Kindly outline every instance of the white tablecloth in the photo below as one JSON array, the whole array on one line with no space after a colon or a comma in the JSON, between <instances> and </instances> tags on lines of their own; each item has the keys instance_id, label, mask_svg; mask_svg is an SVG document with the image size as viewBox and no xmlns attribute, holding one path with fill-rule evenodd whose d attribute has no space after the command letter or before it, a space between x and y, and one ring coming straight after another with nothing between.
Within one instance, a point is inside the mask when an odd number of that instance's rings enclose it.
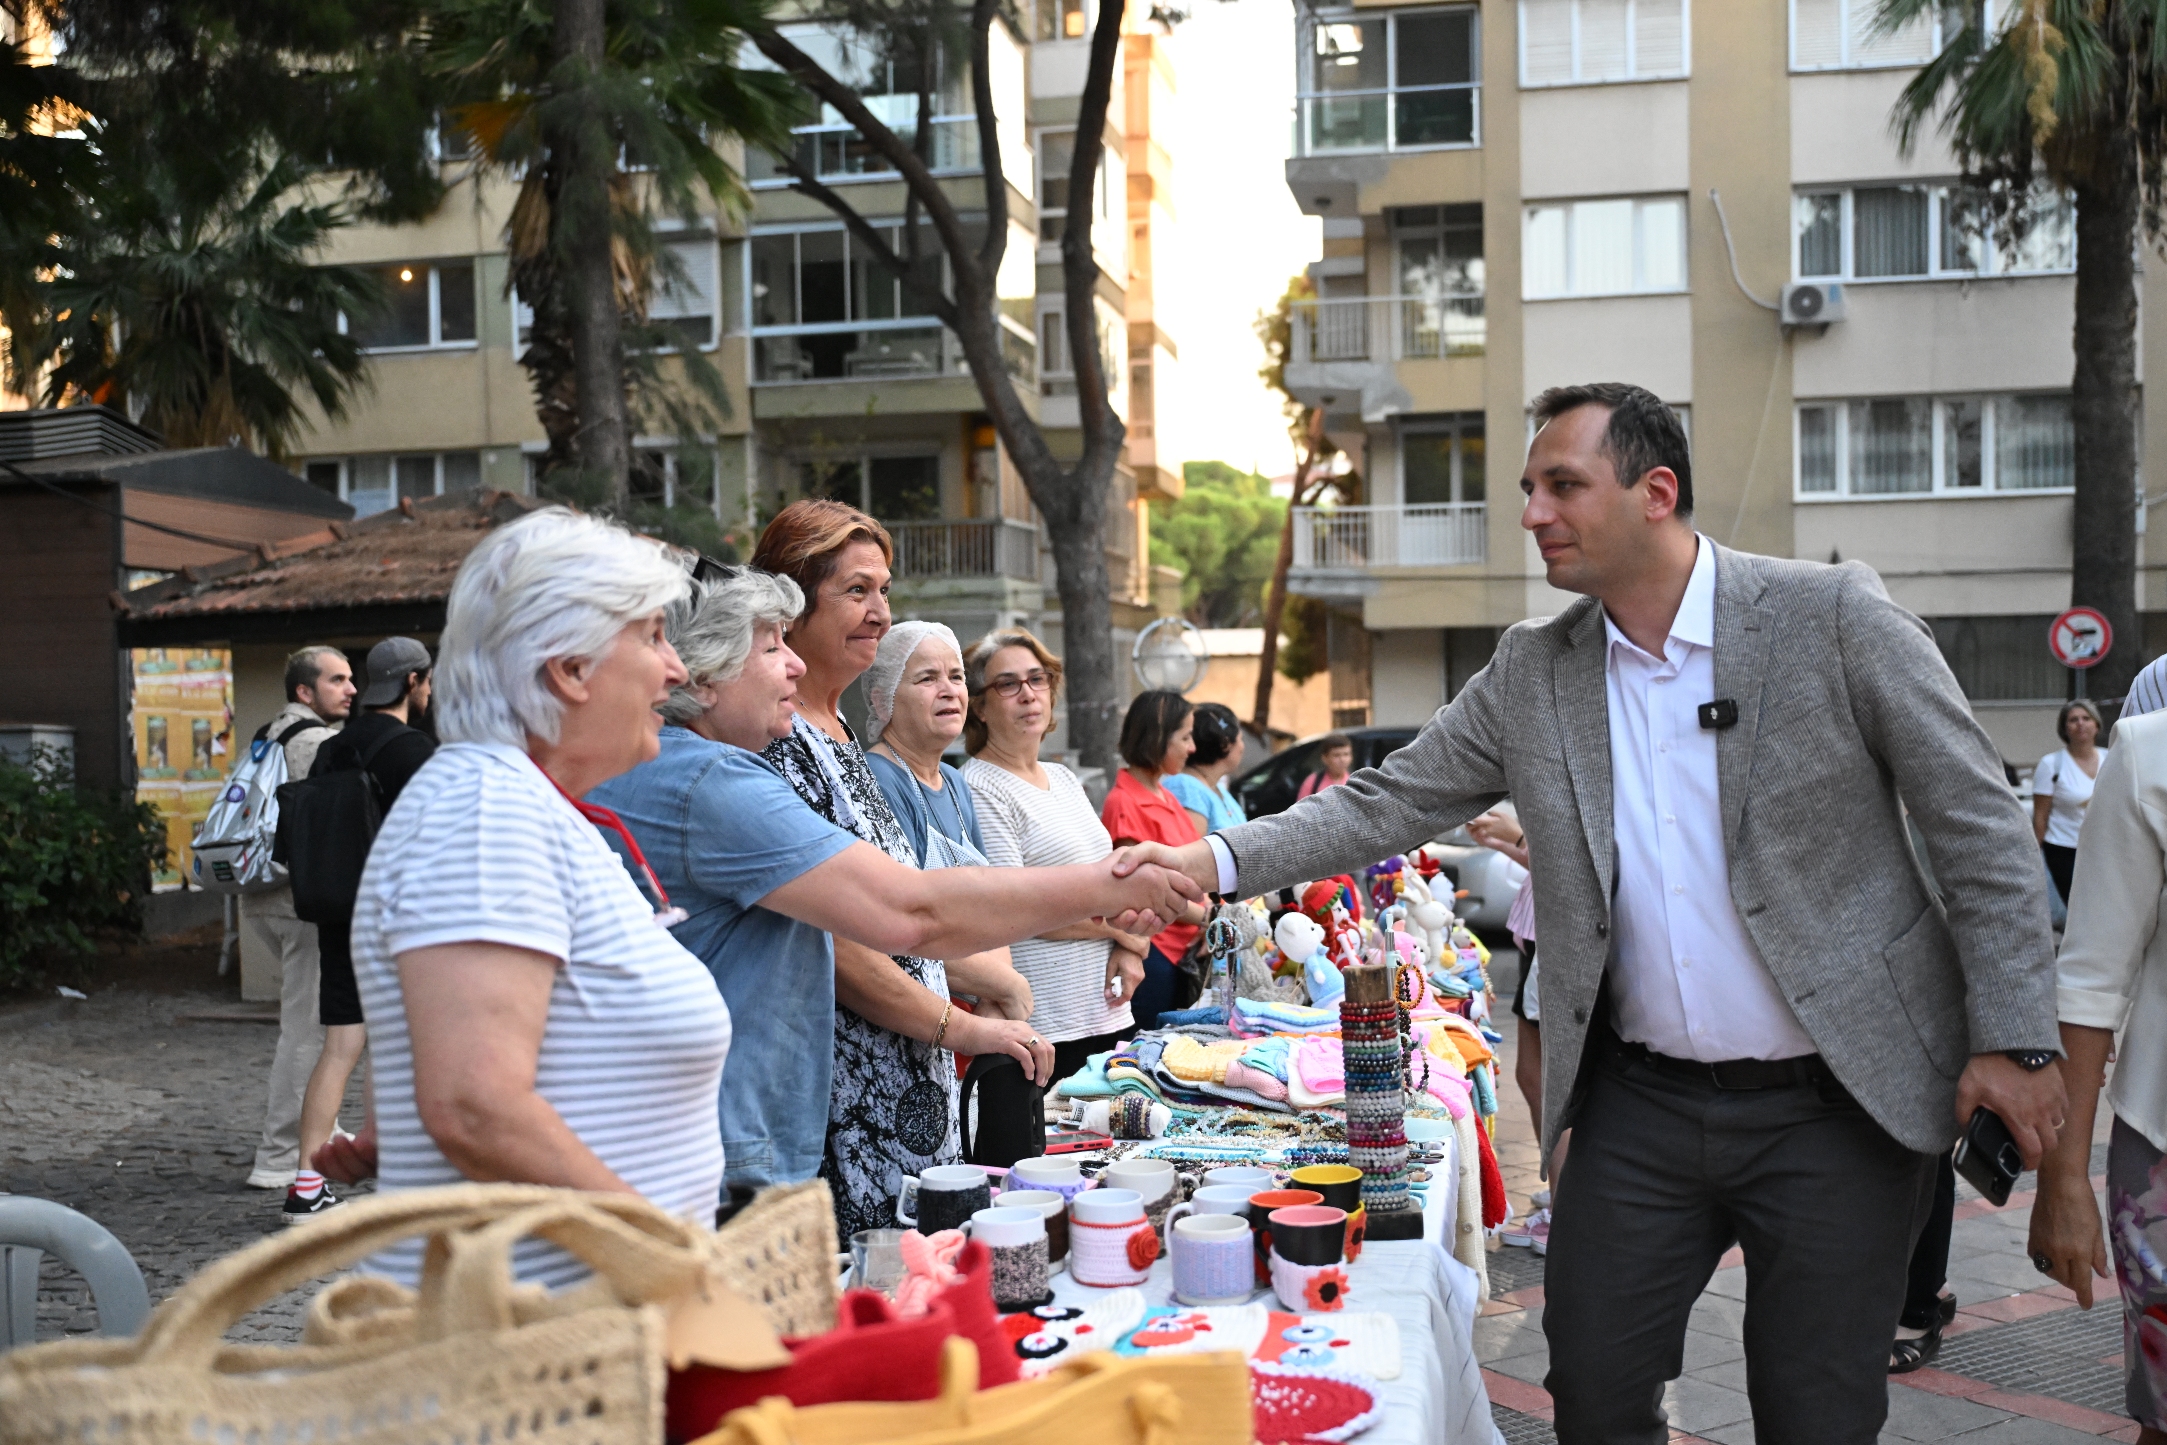
<instances>
[{"instance_id":1,"label":"white tablecloth","mask_svg":"<svg viewBox=\"0 0 2167 1445\"><path fill-rule=\"evenodd\" d=\"M1501 1445L1472 1345L1472 1328L1480 1301L1475 1273L1453 1259L1442 1241L1453 1217L1455 1193L1449 1186L1432 1188L1425 1216L1426 1238L1420 1242L1369 1241L1350 1270L1349 1309L1386 1313L1397 1322L1403 1348L1400 1377L1378 1384L1386 1408L1383 1420L1357 1438L1357 1445ZM1052 1286L1057 1303L1081 1306L1104 1292L1076 1282L1063 1267L1053 1275ZM1171 1304L1171 1267L1162 1256L1142 1289L1150 1306ZM1453 1176L1448 1164L1432 1172L1448 1182Z\"/></svg>"}]
</instances>

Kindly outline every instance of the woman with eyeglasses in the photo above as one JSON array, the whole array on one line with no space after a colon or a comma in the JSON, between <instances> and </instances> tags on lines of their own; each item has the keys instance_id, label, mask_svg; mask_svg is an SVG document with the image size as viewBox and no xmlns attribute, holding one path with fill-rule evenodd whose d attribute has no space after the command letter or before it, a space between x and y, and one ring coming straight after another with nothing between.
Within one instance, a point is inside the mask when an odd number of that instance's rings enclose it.
<instances>
[{"instance_id":1,"label":"woman with eyeglasses","mask_svg":"<svg viewBox=\"0 0 2167 1445\"><path fill-rule=\"evenodd\" d=\"M1039 748L1053 723L1063 665L1030 631L1006 628L980 638L964 657L969 702L962 733L969 758L961 772L973 796L988 860L997 865L1037 867L1096 862L1111 853L1111 840L1081 784L1068 768L1040 761ZM1088 921L1015 943L1010 949L1014 966L1030 983L1034 1000L1032 1029L1054 1044L1053 1077L1063 1079L1134 1030L1131 1001L1141 981L1148 940L1123 933L1104 922Z\"/></svg>"}]
</instances>

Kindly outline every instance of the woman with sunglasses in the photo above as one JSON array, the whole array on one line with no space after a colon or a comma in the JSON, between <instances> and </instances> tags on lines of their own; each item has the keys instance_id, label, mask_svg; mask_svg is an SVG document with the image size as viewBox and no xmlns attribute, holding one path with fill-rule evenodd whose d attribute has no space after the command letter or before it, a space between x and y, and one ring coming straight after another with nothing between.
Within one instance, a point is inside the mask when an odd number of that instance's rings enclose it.
<instances>
[{"instance_id":1,"label":"woman with sunglasses","mask_svg":"<svg viewBox=\"0 0 2167 1445\"><path fill-rule=\"evenodd\" d=\"M1040 745L1052 725L1062 672L1061 663L1030 631L1006 628L974 642L964 657L969 703L962 734L969 757L961 773L973 796L988 859L998 865L1038 867L1097 862L1111 853L1111 840L1080 783L1069 769L1039 760ZM1131 1002L1141 981L1148 939L1124 933L1102 921L1086 921L1012 944L1011 957L1033 992L1032 1028L1054 1044L1053 1077L1065 1078L1134 1030Z\"/></svg>"}]
</instances>

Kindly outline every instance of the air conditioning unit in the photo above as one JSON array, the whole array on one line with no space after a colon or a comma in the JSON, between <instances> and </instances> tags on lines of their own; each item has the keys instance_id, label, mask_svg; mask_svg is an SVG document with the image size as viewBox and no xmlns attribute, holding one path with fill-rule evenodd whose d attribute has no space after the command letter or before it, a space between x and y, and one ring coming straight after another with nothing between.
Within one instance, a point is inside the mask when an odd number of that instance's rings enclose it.
<instances>
[{"instance_id":1,"label":"air conditioning unit","mask_svg":"<svg viewBox=\"0 0 2167 1445\"><path fill-rule=\"evenodd\" d=\"M1797 282L1786 285L1782 291L1780 312L1782 323L1789 326L1823 326L1846 318L1844 288L1839 284L1820 282Z\"/></svg>"}]
</instances>

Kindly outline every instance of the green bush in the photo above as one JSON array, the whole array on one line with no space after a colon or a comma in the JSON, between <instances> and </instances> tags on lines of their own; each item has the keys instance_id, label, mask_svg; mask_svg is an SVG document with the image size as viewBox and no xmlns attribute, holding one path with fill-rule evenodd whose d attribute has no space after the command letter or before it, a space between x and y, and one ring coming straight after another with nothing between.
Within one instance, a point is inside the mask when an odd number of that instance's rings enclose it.
<instances>
[{"instance_id":1,"label":"green bush","mask_svg":"<svg viewBox=\"0 0 2167 1445\"><path fill-rule=\"evenodd\" d=\"M0 991L34 985L53 964L82 958L93 950L92 930L138 923L142 895L166 857L165 826L156 808L127 796L75 789L66 756L40 748L28 766L0 758Z\"/></svg>"}]
</instances>

